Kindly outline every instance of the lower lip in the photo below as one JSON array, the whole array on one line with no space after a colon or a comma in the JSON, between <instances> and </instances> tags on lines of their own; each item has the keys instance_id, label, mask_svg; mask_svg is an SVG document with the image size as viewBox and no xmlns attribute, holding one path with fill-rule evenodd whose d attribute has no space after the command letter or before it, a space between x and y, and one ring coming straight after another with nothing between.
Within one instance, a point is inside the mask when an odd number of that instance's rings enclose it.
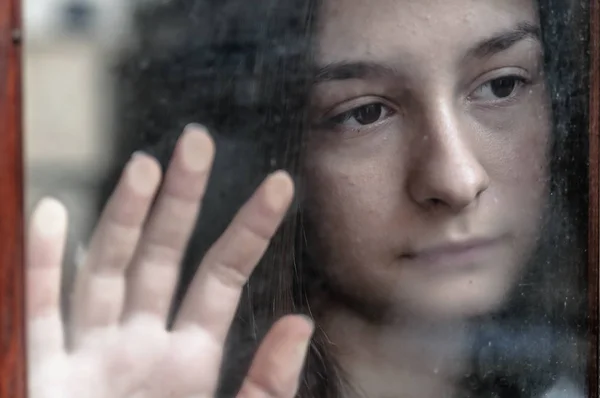
<instances>
[{"instance_id":1,"label":"lower lip","mask_svg":"<svg viewBox=\"0 0 600 398\"><path fill-rule=\"evenodd\" d=\"M427 267L451 269L456 269L473 268L487 261L494 256L493 250L499 246L499 241L495 240L471 246L463 249L453 249L445 251L439 251L432 253L425 253L406 258L407 260L416 265Z\"/></svg>"}]
</instances>

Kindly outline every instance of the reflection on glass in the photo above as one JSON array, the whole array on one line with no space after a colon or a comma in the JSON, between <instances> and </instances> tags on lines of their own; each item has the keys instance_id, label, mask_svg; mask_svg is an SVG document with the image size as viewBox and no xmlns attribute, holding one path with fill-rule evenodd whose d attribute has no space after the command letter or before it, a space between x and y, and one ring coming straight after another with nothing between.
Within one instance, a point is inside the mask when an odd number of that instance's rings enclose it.
<instances>
[{"instance_id":1,"label":"reflection on glass","mask_svg":"<svg viewBox=\"0 0 600 398\"><path fill-rule=\"evenodd\" d=\"M265 2L190 0L148 1L126 6L116 1L44 1L26 0L25 21L30 33L26 55L29 204L51 193L65 203L71 218L63 277L63 316L58 317L58 265L65 218L56 201L44 200L33 218L30 240L30 393L38 398L53 385L61 396L134 397L241 396L308 397L586 397L587 86L585 76L586 8L578 2L469 0L298 0Z\"/></svg>"}]
</instances>

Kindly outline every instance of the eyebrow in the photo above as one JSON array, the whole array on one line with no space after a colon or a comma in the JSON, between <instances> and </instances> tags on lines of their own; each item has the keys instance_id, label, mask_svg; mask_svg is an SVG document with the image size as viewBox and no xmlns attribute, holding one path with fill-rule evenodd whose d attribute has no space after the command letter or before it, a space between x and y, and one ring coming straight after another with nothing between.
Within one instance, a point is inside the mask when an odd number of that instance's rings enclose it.
<instances>
[{"instance_id":1,"label":"eyebrow","mask_svg":"<svg viewBox=\"0 0 600 398\"><path fill-rule=\"evenodd\" d=\"M364 61L350 62L342 61L328 64L322 67L316 69L313 80L314 84L338 80L361 79L391 76L396 75L397 71L393 68L387 65L369 61ZM515 28L500 33L488 39L483 40L475 45L466 52L465 58L486 58L508 49L520 41L527 39L531 39L540 42L541 38L540 28L537 26L528 22L519 23Z\"/></svg>"},{"instance_id":2,"label":"eyebrow","mask_svg":"<svg viewBox=\"0 0 600 398\"><path fill-rule=\"evenodd\" d=\"M539 27L528 22L522 22L513 29L503 32L491 38L486 39L472 47L467 53L467 58L485 58L506 50L522 40L531 39L540 42L541 40L541 33Z\"/></svg>"}]
</instances>

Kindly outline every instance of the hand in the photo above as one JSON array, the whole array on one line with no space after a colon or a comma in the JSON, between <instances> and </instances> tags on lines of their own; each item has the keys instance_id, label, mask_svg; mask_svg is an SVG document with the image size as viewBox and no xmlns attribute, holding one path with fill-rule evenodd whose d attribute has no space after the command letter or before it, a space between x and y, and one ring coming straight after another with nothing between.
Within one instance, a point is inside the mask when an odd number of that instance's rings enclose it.
<instances>
[{"instance_id":1,"label":"hand","mask_svg":"<svg viewBox=\"0 0 600 398\"><path fill-rule=\"evenodd\" d=\"M214 397L226 336L236 310L242 289L253 269L263 254L289 206L293 195L293 183L286 173L280 171L269 176L237 214L226 231L206 254L191 284L171 331L166 328L166 320L178 276L180 262L196 220L214 156L214 144L208 134L199 128L189 127L178 143L154 206L153 201L162 179L158 162L145 154L135 154L129 162L94 231L85 260L77 273L68 321L61 315L59 302L62 258L66 236L67 216L64 207L53 199L44 199L35 210L29 230L27 252L27 283L29 398L173 398ZM296 393L300 374L313 327L305 317L289 315L276 322L261 344L238 396L245 398L292 398Z\"/></svg>"}]
</instances>

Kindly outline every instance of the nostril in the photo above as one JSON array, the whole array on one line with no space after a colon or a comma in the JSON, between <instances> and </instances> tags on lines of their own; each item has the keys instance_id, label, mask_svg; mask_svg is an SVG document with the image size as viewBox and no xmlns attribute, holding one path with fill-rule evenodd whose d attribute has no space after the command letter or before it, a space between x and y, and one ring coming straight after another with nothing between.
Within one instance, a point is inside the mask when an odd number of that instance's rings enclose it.
<instances>
[{"instance_id":1,"label":"nostril","mask_svg":"<svg viewBox=\"0 0 600 398\"><path fill-rule=\"evenodd\" d=\"M65 21L68 28L73 31L84 31L88 29L93 22L95 12L93 7L89 4L81 2L72 2L65 7L64 12Z\"/></svg>"}]
</instances>

